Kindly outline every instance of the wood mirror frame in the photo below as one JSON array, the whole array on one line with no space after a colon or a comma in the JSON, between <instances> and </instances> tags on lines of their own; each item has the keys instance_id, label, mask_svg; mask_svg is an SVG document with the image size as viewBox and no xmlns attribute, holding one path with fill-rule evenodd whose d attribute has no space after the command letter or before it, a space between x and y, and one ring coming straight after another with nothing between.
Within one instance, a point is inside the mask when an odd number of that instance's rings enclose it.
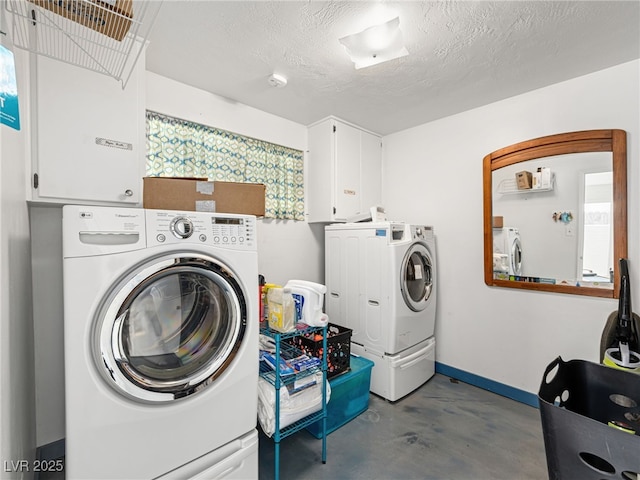
<instances>
[{"instance_id":1,"label":"wood mirror frame","mask_svg":"<svg viewBox=\"0 0 640 480\"><path fill-rule=\"evenodd\" d=\"M484 241L484 273L486 285L492 286L612 298L618 298L620 285L619 272L619 258L627 258L627 149L626 132L622 130L588 130L547 136L522 142L500 149L485 156L483 160ZM558 155L585 152L612 152L613 192L613 222L614 276L613 289L557 284L551 284L495 279L493 269L493 196L492 171L529 160Z\"/></svg>"}]
</instances>

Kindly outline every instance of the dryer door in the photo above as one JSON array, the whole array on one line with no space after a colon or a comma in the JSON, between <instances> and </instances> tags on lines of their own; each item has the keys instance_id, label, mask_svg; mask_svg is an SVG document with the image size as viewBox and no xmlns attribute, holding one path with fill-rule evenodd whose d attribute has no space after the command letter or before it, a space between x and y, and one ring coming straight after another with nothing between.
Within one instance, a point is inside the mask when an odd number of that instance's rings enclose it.
<instances>
[{"instance_id":1,"label":"dryer door","mask_svg":"<svg viewBox=\"0 0 640 480\"><path fill-rule=\"evenodd\" d=\"M407 252L402 263L400 283L402 293L404 300L408 307L417 312L426 308L432 292L433 286L433 264L430 253L426 246L421 243L414 243Z\"/></svg>"},{"instance_id":2,"label":"dryer door","mask_svg":"<svg viewBox=\"0 0 640 480\"><path fill-rule=\"evenodd\" d=\"M194 394L206 388L231 365L243 339L247 318L247 309L243 292L231 269L209 257L195 255L181 258L165 257L149 262L132 271L113 291L112 295L105 301L94 331L94 349L97 366L108 383L119 392L133 399L151 402L167 402Z\"/></svg>"}]
</instances>

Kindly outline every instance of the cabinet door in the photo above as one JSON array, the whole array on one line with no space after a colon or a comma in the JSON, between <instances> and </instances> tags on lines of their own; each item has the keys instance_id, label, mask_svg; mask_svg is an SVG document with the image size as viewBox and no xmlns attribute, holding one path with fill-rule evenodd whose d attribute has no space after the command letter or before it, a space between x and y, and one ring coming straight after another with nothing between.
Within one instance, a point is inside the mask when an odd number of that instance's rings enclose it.
<instances>
[{"instance_id":1,"label":"cabinet door","mask_svg":"<svg viewBox=\"0 0 640 480\"><path fill-rule=\"evenodd\" d=\"M334 139L333 122L324 121L308 128L308 147L306 188L305 195L309 222L329 222L333 220L334 196L334 180L335 176L334 159L335 152L334 145Z\"/></svg>"},{"instance_id":2,"label":"cabinet door","mask_svg":"<svg viewBox=\"0 0 640 480\"><path fill-rule=\"evenodd\" d=\"M360 200L361 196L360 187L360 153L361 131L358 129L349 125L337 122L335 135L336 163L335 196L336 205L335 220L341 221L360 212Z\"/></svg>"},{"instance_id":3,"label":"cabinet door","mask_svg":"<svg viewBox=\"0 0 640 480\"><path fill-rule=\"evenodd\" d=\"M382 205L382 183L381 179L382 173L382 152L381 139L379 136L366 132L362 132L361 137L361 207L362 211L368 211L370 207Z\"/></svg>"},{"instance_id":4,"label":"cabinet door","mask_svg":"<svg viewBox=\"0 0 640 480\"><path fill-rule=\"evenodd\" d=\"M137 203L141 202L141 189L145 154L144 131L144 54L142 54L125 89L113 78L42 56L37 56L34 142L35 158L33 172L38 174L38 182L33 191L34 200L69 203L80 202Z\"/></svg>"}]
</instances>

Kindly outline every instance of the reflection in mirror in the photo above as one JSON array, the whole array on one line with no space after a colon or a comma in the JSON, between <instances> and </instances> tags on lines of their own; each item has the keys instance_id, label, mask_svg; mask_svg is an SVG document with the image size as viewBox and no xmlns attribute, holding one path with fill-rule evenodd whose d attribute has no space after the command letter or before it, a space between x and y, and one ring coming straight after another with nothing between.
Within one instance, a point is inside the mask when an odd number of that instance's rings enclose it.
<instances>
[{"instance_id":1,"label":"reflection in mirror","mask_svg":"<svg viewBox=\"0 0 640 480\"><path fill-rule=\"evenodd\" d=\"M490 285L608 297L618 297L617 263L619 258L626 257L626 133L620 130L598 130L556 135L532 140L501 149L486 156L484 160L485 282Z\"/></svg>"},{"instance_id":2,"label":"reflection in mirror","mask_svg":"<svg viewBox=\"0 0 640 480\"><path fill-rule=\"evenodd\" d=\"M507 256L500 261L507 263L511 260L503 245L504 229L516 229L520 244L520 268L508 271L521 276L541 279L552 284L580 285L585 283L604 288L613 288L609 274L614 262L612 250L605 250L604 266L596 266L589 263L584 267L582 242L595 257L602 256L594 242L596 233L594 229L589 229L590 237L584 237L585 213L585 193L596 195L595 184L586 190L583 183L588 179L595 182L590 172L612 172L611 152L591 152L550 157L511 165L493 172L493 215L503 218L503 229L493 229L494 252ZM517 189L516 174L522 171L530 171L536 180L530 189ZM550 183L539 187L534 175L539 170L548 169ZM589 269L598 275L583 276L583 268ZM609 231L607 240L613 235ZM590 203L593 207L600 204ZM509 279L504 275L499 278Z\"/></svg>"},{"instance_id":3,"label":"reflection in mirror","mask_svg":"<svg viewBox=\"0 0 640 480\"><path fill-rule=\"evenodd\" d=\"M613 225L611 219L613 200L613 179L611 170L601 171L582 174L580 184L580 198L583 209L580 213L578 227L578 263L577 278L582 277L583 284L587 282L609 284L613 287L613 265L615 261L613 257Z\"/></svg>"}]
</instances>

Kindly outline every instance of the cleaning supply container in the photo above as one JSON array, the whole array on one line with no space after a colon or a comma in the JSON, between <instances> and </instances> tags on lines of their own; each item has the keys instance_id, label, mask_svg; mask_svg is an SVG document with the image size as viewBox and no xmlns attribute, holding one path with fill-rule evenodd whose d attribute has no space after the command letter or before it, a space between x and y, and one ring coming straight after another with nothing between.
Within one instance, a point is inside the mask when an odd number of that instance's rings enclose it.
<instances>
[{"instance_id":1,"label":"cleaning supply container","mask_svg":"<svg viewBox=\"0 0 640 480\"><path fill-rule=\"evenodd\" d=\"M270 288L267 293L268 313L268 323L270 328L280 332L289 332L295 330L295 307L291 291L288 287L280 288Z\"/></svg>"},{"instance_id":2,"label":"cleaning supply container","mask_svg":"<svg viewBox=\"0 0 640 480\"><path fill-rule=\"evenodd\" d=\"M284 287L290 289L295 303L297 321L304 323L310 326L326 326L328 323L328 316L323 312L324 298L327 289L325 285L303 280L289 280Z\"/></svg>"},{"instance_id":3,"label":"cleaning supply container","mask_svg":"<svg viewBox=\"0 0 640 480\"><path fill-rule=\"evenodd\" d=\"M260 287L262 308L260 311L260 323L268 322L269 315L268 314L268 298L267 300L268 291L273 288L283 288L282 285L271 283L266 283Z\"/></svg>"}]
</instances>

